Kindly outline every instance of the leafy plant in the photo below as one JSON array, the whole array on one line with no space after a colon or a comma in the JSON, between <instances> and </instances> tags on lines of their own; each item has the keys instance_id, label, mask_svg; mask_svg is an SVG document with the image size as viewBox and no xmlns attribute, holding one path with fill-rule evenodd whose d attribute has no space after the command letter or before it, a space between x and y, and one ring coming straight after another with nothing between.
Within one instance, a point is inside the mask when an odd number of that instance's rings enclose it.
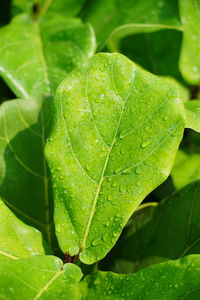
<instances>
[{"instance_id":1,"label":"leafy plant","mask_svg":"<svg viewBox=\"0 0 200 300\"><path fill-rule=\"evenodd\" d=\"M69 0L52 1L48 0L13 0L4 7L5 16L0 23L0 91L0 196L0 299L67 299L71 300L90 299L136 299L146 300L167 299L200 299L200 242L199 212L200 190L199 156L200 109L199 22L200 0L185 1L163 0L139 1L111 0L107 1Z\"/></svg>"}]
</instances>

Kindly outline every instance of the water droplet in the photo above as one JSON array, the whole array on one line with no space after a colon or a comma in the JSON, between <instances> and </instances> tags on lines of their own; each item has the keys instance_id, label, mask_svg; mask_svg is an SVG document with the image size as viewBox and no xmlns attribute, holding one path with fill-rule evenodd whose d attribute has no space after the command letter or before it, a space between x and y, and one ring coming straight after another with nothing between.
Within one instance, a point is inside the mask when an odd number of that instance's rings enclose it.
<instances>
[{"instance_id":1,"label":"water droplet","mask_svg":"<svg viewBox=\"0 0 200 300\"><path fill-rule=\"evenodd\" d=\"M62 171L64 169L60 166L59 165L56 169L59 171Z\"/></svg>"},{"instance_id":2,"label":"water droplet","mask_svg":"<svg viewBox=\"0 0 200 300\"><path fill-rule=\"evenodd\" d=\"M143 148L147 147L150 143L150 141L143 141L145 142L141 143L141 148Z\"/></svg>"},{"instance_id":3,"label":"water droplet","mask_svg":"<svg viewBox=\"0 0 200 300\"><path fill-rule=\"evenodd\" d=\"M136 168L135 172L138 176L140 173L140 169L138 168Z\"/></svg>"}]
</instances>

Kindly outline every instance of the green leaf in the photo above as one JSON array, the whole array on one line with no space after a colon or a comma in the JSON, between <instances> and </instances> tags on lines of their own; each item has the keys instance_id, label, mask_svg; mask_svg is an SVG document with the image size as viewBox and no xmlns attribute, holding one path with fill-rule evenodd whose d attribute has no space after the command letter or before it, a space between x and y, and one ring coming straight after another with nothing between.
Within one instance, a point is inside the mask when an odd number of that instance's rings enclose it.
<instances>
[{"instance_id":1,"label":"green leaf","mask_svg":"<svg viewBox=\"0 0 200 300\"><path fill-rule=\"evenodd\" d=\"M174 184L177 189L179 189L192 182L198 179L200 179L200 155L197 153L192 154L188 154L183 151L179 150L176 155L175 162L173 166L171 174L173 179Z\"/></svg>"},{"instance_id":2,"label":"green leaf","mask_svg":"<svg viewBox=\"0 0 200 300\"><path fill-rule=\"evenodd\" d=\"M52 94L55 90L62 79L76 66L92 55L95 49L95 41L94 34L90 25L85 25L78 19L72 19L66 18L60 15L49 15L37 21L26 15L20 15L14 18L11 24L0 30L0 73L3 78L19 98L26 98L30 96L34 97L43 94Z\"/></svg>"},{"instance_id":3,"label":"green leaf","mask_svg":"<svg viewBox=\"0 0 200 300\"><path fill-rule=\"evenodd\" d=\"M82 273L79 267L69 263L64 265L59 258L51 256L38 256L30 258L14 260L0 256L0 296L2 299L17 300L26 300L31 299L35 300L39 299L44 300L51 300L66 299L79 300L79 281L82 277Z\"/></svg>"},{"instance_id":4,"label":"green leaf","mask_svg":"<svg viewBox=\"0 0 200 300\"><path fill-rule=\"evenodd\" d=\"M135 274L129 275L122 275L109 272L98 272L85 278L81 284L83 297L84 300L98 300L102 299L107 300L124 300L122 299L131 300L174 300L181 299L192 300L199 299L200 295L200 255L194 255L192 256L188 256L176 261L171 261L149 267Z\"/></svg>"},{"instance_id":5,"label":"green leaf","mask_svg":"<svg viewBox=\"0 0 200 300\"><path fill-rule=\"evenodd\" d=\"M36 227L45 234L47 240L50 246L52 246L52 209L53 203L49 171L43 153L44 145L46 137L49 133L50 121L50 106L51 102L49 98L46 99L39 99L11 100L3 103L0 108L0 194L5 198L5 202L14 212L21 219L27 223Z\"/></svg>"},{"instance_id":6,"label":"green leaf","mask_svg":"<svg viewBox=\"0 0 200 300\"><path fill-rule=\"evenodd\" d=\"M181 42L182 37L181 33L176 30L158 30L160 31L150 33L146 33L136 34L129 36L121 40L120 41L119 47L118 51L127 56L135 62L139 64L144 68L149 71L157 75L171 76L179 80L181 80L178 63L179 56L180 52Z\"/></svg>"},{"instance_id":7,"label":"green leaf","mask_svg":"<svg viewBox=\"0 0 200 300\"><path fill-rule=\"evenodd\" d=\"M154 207L149 207L145 208L143 214L139 217L136 216L135 221L128 229L126 233L109 254L107 260L112 267L112 270L119 272L127 271L124 269L123 262L129 263L129 272L134 272L147 266L171 259L176 259L189 254L200 254L200 228L199 219L200 209L199 205L200 197L200 180L187 186L178 192L166 198L158 205Z\"/></svg>"},{"instance_id":8,"label":"green leaf","mask_svg":"<svg viewBox=\"0 0 200 300\"><path fill-rule=\"evenodd\" d=\"M146 1L118 0L93 0L86 6L86 10L83 14L84 19L91 23L95 30L99 49L101 50L106 43L112 40L118 40L123 37L134 33L151 32L162 29L173 28L179 30L180 28L178 13L178 6L177 1L171 0L152 0Z\"/></svg>"},{"instance_id":9,"label":"green leaf","mask_svg":"<svg viewBox=\"0 0 200 300\"><path fill-rule=\"evenodd\" d=\"M190 84L200 84L200 41L199 43L200 37L200 33L199 29L200 25L200 17L199 19L200 11L200 0L194 0L190 1L186 0L179 0L181 20L183 25L183 40L181 53L180 58L180 70L185 80Z\"/></svg>"},{"instance_id":10,"label":"green leaf","mask_svg":"<svg viewBox=\"0 0 200 300\"><path fill-rule=\"evenodd\" d=\"M62 14L65 16L74 16L78 14L86 0L36 0L38 1L30 0L12 0L12 14L14 15L25 12L28 13L33 14L33 7L36 2L39 7L38 10L43 14L47 12L47 11L50 12Z\"/></svg>"},{"instance_id":11,"label":"green leaf","mask_svg":"<svg viewBox=\"0 0 200 300\"><path fill-rule=\"evenodd\" d=\"M198 132L200 132L200 100L191 100L193 101L189 101L185 102L186 116L186 127L189 128L190 128Z\"/></svg>"},{"instance_id":12,"label":"green leaf","mask_svg":"<svg viewBox=\"0 0 200 300\"><path fill-rule=\"evenodd\" d=\"M34 228L25 224L20 220L5 206L4 202L0 198L0 254L9 257L14 258L18 257L23 258L30 257L34 255L44 255L44 249L42 243L42 236L40 232Z\"/></svg>"},{"instance_id":13,"label":"green leaf","mask_svg":"<svg viewBox=\"0 0 200 300\"><path fill-rule=\"evenodd\" d=\"M79 253L81 261L90 264L104 257L115 243L128 219L146 195L164 181L170 172L175 155L182 136L185 122L184 117L184 108L178 96L178 92L174 86L165 80L142 70L121 54L98 54L68 76L64 82L59 86L54 104L53 128L46 147L46 153L51 171L54 186L56 234L63 252L68 252L72 255Z\"/></svg>"}]
</instances>

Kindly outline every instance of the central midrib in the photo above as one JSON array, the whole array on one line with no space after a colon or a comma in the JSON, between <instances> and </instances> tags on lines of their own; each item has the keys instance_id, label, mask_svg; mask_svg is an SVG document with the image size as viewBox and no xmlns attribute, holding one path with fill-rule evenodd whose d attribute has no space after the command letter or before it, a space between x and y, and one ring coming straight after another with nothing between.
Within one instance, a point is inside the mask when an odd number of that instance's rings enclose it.
<instances>
[{"instance_id":1,"label":"central midrib","mask_svg":"<svg viewBox=\"0 0 200 300\"><path fill-rule=\"evenodd\" d=\"M124 110L126 104L128 99L129 99L131 89L133 81L132 82L128 94L125 101L122 99L124 102L119 119L116 129L113 139L112 143L106 157L104 165L102 171L99 183L97 187L96 193L94 199L91 211L87 225L83 239L81 247L83 250L86 246L86 242L89 232L91 224L94 214L97 201L101 187L103 181L105 177L104 175L106 170L110 154L112 150L114 144L116 140L116 138L121 120ZM119 94L118 95L121 99L121 97Z\"/></svg>"}]
</instances>

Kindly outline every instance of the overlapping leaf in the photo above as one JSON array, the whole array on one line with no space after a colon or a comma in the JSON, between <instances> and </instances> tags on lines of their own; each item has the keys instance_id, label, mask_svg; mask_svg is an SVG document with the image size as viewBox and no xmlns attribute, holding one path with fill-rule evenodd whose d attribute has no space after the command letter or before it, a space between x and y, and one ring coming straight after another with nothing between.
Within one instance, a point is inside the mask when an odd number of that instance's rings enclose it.
<instances>
[{"instance_id":1,"label":"overlapping leaf","mask_svg":"<svg viewBox=\"0 0 200 300\"><path fill-rule=\"evenodd\" d=\"M22 219L27 223L35 226L44 233L50 245L52 244L51 224L52 222L52 195L49 174L43 153L44 146L46 137L49 133L50 119L50 99L40 99L11 100L2 104L0 110L0 193L5 199L7 205Z\"/></svg>"},{"instance_id":2,"label":"overlapping leaf","mask_svg":"<svg viewBox=\"0 0 200 300\"><path fill-rule=\"evenodd\" d=\"M95 40L93 32L90 25L85 25L78 19L68 19L60 15L50 15L37 20L32 19L29 15L20 15L14 18L11 24L0 30L0 74L18 97L23 98L30 96L37 96L43 94L49 95L53 93L62 79L76 66L92 55L95 49Z\"/></svg>"},{"instance_id":3,"label":"overlapping leaf","mask_svg":"<svg viewBox=\"0 0 200 300\"><path fill-rule=\"evenodd\" d=\"M17 300L26 300L30 299L37 300L56 300L60 299L71 300L80 300L79 291L79 280L81 279L82 275L80 268L76 265L70 264L63 265L62 261L59 258L51 256L40 256L24 259L13 260L9 258L1 257L0 255L0 296L2 299Z\"/></svg>"},{"instance_id":4,"label":"overlapping leaf","mask_svg":"<svg viewBox=\"0 0 200 300\"><path fill-rule=\"evenodd\" d=\"M44 255L44 249L42 243L42 237L40 232L34 228L25 224L14 215L5 205L1 199L0 201L0 255L2 255L13 258L18 258L16 257L24 258L29 257L35 255Z\"/></svg>"},{"instance_id":5,"label":"overlapping leaf","mask_svg":"<svg viewBox=\"0 0 200 300\"><path fill-rule=\"evenodd\" d=\"M105 0L95 0L90 2L86 8L86 10L83 14L84 18L93 25L97 36L97 40L99 49L102 49L106 42L113 40L118 40L124 36L135 33L146 32L152 32L157 30L169 28L180 29L178 13L178 5L177 1L171 0L155 0L145 1L119 0L113 0L109 1Z\"/></svg>"},{"instance_id":6,"label":"overlapping leaf","mask_svg":"<svg viewBox=\"0 0 200 300\"><path fill-rule=\"evenodd\" d=\"M108 272L98 272L86 277L82 283L82 292L83 296L82 299L87 300L99 300L103 299L108 300L124 300L122 299L131 300L175 300L179 299L194 300L199 299L200 295L200 255L194 255L192 256L188 256L176 261L171 261L148 267L135 274L129 275L121 275Z\"/></svg>"},{"instance_id":7,"label":"overlapping leaf","mask_svg":"<svg viewBox=\"0 0 200 300\"><path fill-rule=\"evenodd\" d=\"M126 273L125 266L129 266L127 271L131 273L152 264L158 263L170 259L175 259L190 254L200 254L200 229L199 220L200 208L199 204L200 200L200 180L189 185L173 195L168 197L159 204L159 206L146 208L141 216L135 218L135 222L128 229L125 235L118 244L109 254L106 260L108 264L114 271Z\"/></svg>"},{"instance_id":8,"label":"overlapping leaf","mask_svg":"<svg viewBox=\"0 0 200 300\"><path fill-rule=\"evenodd\" d=\"M170 172L175 155L182 136L185 123L184 116L184 108L178 96L179 92L170 82L165 81L138 68L130 61L120 54L100 54L95 56L75 71L60 85L54 104L53 128L47 144L46 152L53 180L55 200L55 212L56 232L62 252L68 252L72 255L79 253L82 261L89 264L101 259L113 246L130 216L145 196L166 179Z\"/></svg>"}]
</instances>

